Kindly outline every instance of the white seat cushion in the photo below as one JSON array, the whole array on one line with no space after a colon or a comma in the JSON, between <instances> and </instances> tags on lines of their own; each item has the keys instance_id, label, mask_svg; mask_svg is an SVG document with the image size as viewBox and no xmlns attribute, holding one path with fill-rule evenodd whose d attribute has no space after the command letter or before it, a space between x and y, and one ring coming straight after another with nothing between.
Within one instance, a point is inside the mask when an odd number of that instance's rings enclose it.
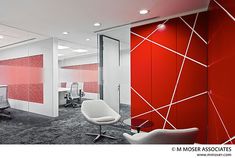
<instances>
[{"instance_id":1,"label":"white seat cushion","mask_svg":"<svg viewBox=\"0 0 235 158\"><path fill-rule=\"evenodd\" d=\"M133 135L132 138L137 139L141 139L147 136L147 133L137 133Z\"/></svg>"},{"instance_id":2,"label":"white seat cushion","mask_svg":"<svg viewBox=\"0 0 235 158\"><path fill-rule=\"evenodd\" d=\"M105 116L103 117L93 118L94 121L99 122L108 122L113 121L116 119L114 117L110 116Z\"/></svg>"}]
</instances>

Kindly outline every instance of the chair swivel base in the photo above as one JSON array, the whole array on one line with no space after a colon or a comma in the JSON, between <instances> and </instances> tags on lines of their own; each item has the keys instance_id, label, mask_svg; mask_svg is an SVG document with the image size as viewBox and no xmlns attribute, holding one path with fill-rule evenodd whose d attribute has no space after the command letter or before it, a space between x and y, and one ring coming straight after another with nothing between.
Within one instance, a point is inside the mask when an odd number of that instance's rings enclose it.
<instances>
[{"instance_id":1,"label":"chair swivel base","mask_svg":"<svg viewBox=\"0 0 235 158\"><path fill-rule=\"evenodd\" d=\"M105 134L106 132L107 131L101 132L101 125L100 127L100 132L98 133L86 133L86 135L95 136L96 136L94 140L92 141L95 142L101 138L103 137L111 139L116 139L114 140L118 139L112 136L107 135Z\"/></svg>"},{"instance_id":2,"label":"chair swivel base","mask_svg":"<svg viewBox=\"0 0 235 158\"><path fill-rule=\"evenodd\" d=\"M74 108L82 107L80 106L82 105L74 102L71 102L66 104L65 103L64 107L72 106Z\"/></svg>"},{"instance_id":3,"label":"chair swivel base","mask_svg":"<svg viewBox=\"0 0 235 158\"><path fill-rule=\"evenodd\" d=\"M0 113L0 117L4 117L9 119L13 119L12 118L9 111L1 110Z\"/></svg>"}]
</instances>

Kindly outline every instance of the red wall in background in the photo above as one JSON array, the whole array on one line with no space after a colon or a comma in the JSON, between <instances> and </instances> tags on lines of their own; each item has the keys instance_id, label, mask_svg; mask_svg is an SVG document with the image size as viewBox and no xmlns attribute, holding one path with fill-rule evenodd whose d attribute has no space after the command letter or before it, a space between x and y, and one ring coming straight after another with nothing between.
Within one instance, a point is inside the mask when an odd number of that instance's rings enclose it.
<instances>
[{"instance_id":1,"label":"red wall in background","mask_svg":"<svg viewBox=\"0 0 235 158\"><path fill-rule=\"evenodd\" d=\"M85 70L91 71L95 71L98 72L98 64L86 64L82 65L77 65L71 66L61 67L64 69L72 69L80 71ZM98 82L98 77L97 75L97 79L93 79L96 81L97 81L97 82L88 82L84 81L84 90L85 92L94 93L98 93ZM83 78L91 78L88 76L83 76ZM78 77L77 79L75 79L73 80L80 81ZM62 86L66 87L66 83L65 85ZM85 75L89 75L87 74L82 74ZM92 75L91 77L93 77ZM63 82L62 84L64 84Z\"/></svg>"},{"instance_id":2,"label":"red wall in background","mask_svg":"<svg viewBox=\"0 0 235 158\"><path fill-rule=\"evenodd\" d=\"M143 130L148 131L159 128L185 128L198 127L200 130L197 141L199 143L206 143L207 105L207 22L207 12L202 12L204 13L195 14L183 17L137 27L131 28L131 85L132 89L131 94L131 117L150 120L154 123L153 127L143 128ZM157 29L160 23L165 23L165 28L161 29ZM196 23L194 30L198 33L192 32L195 21ZM144 40L145 36L148 40ZM157 110L156 113L153 109Z\"/></svg>"},{"instance_id":3,"label":"red wall in background","mask_svg":"<svg viewBox=\"0 0 235 158\"><path fill-rule=\"evenodd\" d=\"M235 100L234 102L235 95L234 91L235 87L235 39L235 22L228 14L228 13L235 17L235 0L211 0L209 7L209 28L208 61L208 88L209 92L208 107L208 143L223 143L235 136L235 119L234 115L235 109ZM216 3L218 3L226 10L224 10ZM233 142L228 141L228 143L235 143L235 139Z\"/></svg>"},{"instance_id":4,"label":"red wall in background","mask_svg":"<svg viewBox=\"0 0 235 158\"><path fill-rule=\"evenodd\" d=\"M35 56L25 57L13 59L4 60L0 60L0 84L8 85L8 97L11 99L33 102L38 103L43 103L43 55L37 55Z\"/></svg>"},{"instance_id":5,"label":"red wall in background","mask_svg":"<svg viewBox=\"0 0 235 158\"><path fill-rule=\"evenodd\" d=\"M223 143L230 144L235 143L235 121L234 117L235 105L235 95L234 91L235 87L235 75L234 71L235 63L235 46L234 42L235 32L235 0L211 0L208 12L199 13L191 40L190 37L196 16L196 14L142 26L136 27L131 29L131 84L132 88L131 97L131 114L133 118L147 119L153 121L154 127L142 129L148 131L159 128L181 128L198 127L200 130L197 141L199 143L221 144ZM165 22L165 29L159 30L155 30L159 24Z\"/></svg>"}]
</instances>

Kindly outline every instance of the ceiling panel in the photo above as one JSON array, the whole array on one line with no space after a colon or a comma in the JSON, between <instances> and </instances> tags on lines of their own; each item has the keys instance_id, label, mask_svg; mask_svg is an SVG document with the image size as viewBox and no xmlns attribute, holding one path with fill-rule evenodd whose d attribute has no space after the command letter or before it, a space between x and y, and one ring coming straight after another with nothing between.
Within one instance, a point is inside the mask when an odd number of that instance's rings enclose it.
<instances>
[{"instance_id":1,"label":"ceiling panel","mask_svg":"<svg viewBox=\"0 0 235 158\"><path fill-rule=\"evenodd\" d=\"M19 0L21 1L13 0L6 0L8 1L0 0L0 23L5 24L33 32L36 32L42 35L56 37L66 40L87 45L92 47L96 46L96 35L94 31L128 23L158 16L161 17L169 16L181 13L208 7L209 0L58 0ZM148 9L151 11L146 15L141 15L138 13L140 9ZM97 28L92 25L96 22L101 22L102 26ZM70 35L63 35L62 31L69 31ZM90 38L90 41L86 41L86 38Z\"/></svg>"},{"instance_id":2,"label":"ceiling panel","mask_svg":"<svg viewBox=\"0 0 235 158\"><path fill-rule=\"evenodd\" d=\"M9 45L12 45L18 43L29 40L29 39L33 39L37 40L46 38L40 35L28 32L11 27L3 25L0 25L0 36L4 38L0 38L0 49L3 48L4 48Z\"/></svg>"}]
</instances>

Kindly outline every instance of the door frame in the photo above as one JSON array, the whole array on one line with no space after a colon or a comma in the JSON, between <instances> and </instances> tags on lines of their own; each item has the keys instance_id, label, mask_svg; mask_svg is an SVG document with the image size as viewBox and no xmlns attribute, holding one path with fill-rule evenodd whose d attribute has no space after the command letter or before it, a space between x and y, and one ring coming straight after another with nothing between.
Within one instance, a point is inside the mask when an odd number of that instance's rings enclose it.
<instances>
[{"instance_id":1,"label":"door frame","mask_svg":"<svg viewBox=\"0 0 235 158\"><path fill-rule=\"evenodd\" d=\"M110 37L106 35L100 34L96 35L98 36L98 41L99 51L98 49L99 55L99 60L98 58L99 62L99 87L100 99L102 99L103 101L104 95L104 90L103 85L104 87L103 72L103 61L104 45L104 38L108 38L114 40L118 42L118 59L119 57L118 62L118 66L120 67L121 58L120 49L120 40ZM120 106L120 82L118 86L119 108ZM120 112L120 107L119 110Z\"/></svg>"}]
</instances>

